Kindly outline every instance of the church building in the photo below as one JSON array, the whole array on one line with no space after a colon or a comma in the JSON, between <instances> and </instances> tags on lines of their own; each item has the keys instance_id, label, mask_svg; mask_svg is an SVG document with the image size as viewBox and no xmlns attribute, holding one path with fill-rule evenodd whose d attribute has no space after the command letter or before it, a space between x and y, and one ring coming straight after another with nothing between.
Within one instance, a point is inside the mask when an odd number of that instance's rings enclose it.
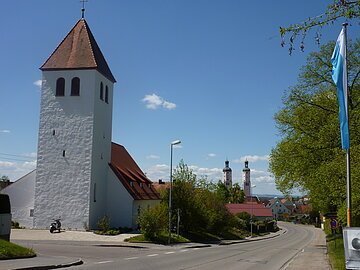
<instances>
[{"instance_id":1,"label":"church building","mask_svg":"<svg viewBox=\"0 0 360 270\"><path fill-rule=\"evenodd\" d=\"M252 196L251 191L251 187L250 172L250 168L248 166L248 162L246 159L245 164L245 168L243 170L243 187L244 193L246 198L250 198Z\"/></svg>"},{"instance_id":2,"label":"church building","mask_svg":"<svg viewBox=\"0 0 360 270\"><path fill-rule=\"evenodd\" d=\"M227 159L225 162L225 166L223 170L223 182L227 188L231 188L232 186L232 170L229 166L229 162Z\"/></svg>"},{"instance_id":3,"label":"church building","mask_svg":"<svg viewBox=\"0 0 360 270\"><path fill-rule=\"evenodd\" d=\"M110 227L136 227L138 213L142 209L160 203L160 197L149 180L123 146L112 142L112 127L113 95L115 79L85 19L81 18L61 42L41 67L42 77L39 134L38 140L37 167L35 171L26 176L27 186L34 189L26 206L18 202L22 195L20 185L26 181L15 182L12 186L10 200L17 208L12 209L14 220L24 220L24 224L37 228L48 228L53 218L61 218L64 228L81 230L97 228L97 221L106 215L110 220ZM1 193L7 193L5 188Z\"/></svg>"}]
</instances>

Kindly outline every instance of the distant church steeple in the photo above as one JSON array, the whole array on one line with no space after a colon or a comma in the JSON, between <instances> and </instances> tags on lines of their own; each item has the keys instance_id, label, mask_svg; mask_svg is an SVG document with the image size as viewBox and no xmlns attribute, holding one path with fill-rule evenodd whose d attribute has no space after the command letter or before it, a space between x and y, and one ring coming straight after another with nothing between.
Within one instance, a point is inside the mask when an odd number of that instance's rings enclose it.
<instances>
[{"instance_id":1,"label":"distant church steeple","mask_svg":"<svg viewBox=\"0 0 360 270\"><path fill-rule=\"evenodd\" d=\"M245 168L243 169L244 177L244 188L243 188L245 196L248 197L252 196L251 195L251 188L250 173L250 169L248 167L248 162L246 159L245 164Z\"/></svg>"},{"instance_id":2,"label":"distant church steeple","mask_svg":"<svg viewBox=\"0 0 360 270\"><path fill-rule=\"evenodd\" d=\"M225 162L225 168L223 170L224 175L223 180L224 183L227 188L231 188L232 186L232 170L229 166L229 162L227 159Z\"/></svg>"}]
</instances>

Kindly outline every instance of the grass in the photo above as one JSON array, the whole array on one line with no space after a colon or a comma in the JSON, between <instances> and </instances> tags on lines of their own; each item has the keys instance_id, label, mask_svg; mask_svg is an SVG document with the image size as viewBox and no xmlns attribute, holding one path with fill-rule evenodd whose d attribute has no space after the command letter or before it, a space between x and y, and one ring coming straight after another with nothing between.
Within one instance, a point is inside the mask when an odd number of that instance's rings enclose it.
<instances>
[{"instance_id":1,"label":"grass","mask_svg":"<svg viewBox=\"0 0 360 270\"><path fill-rule=\"evenodd\" d=\"M338 234L334 235L329 235L325 238L327 238L327 246L329 258L332 268L332 269L341 270L345 270L345 261L344 246L343 241L342 234Z\"/></svg>"},{"instance_id":2,"label":"grass","mask_svg":"<svg viewBox=\"0 0 360 270\"><path fill-rule=\"evenodd\" d=\"M130 238L125 240L126 242L137 243L150 243L163 244L167 244L168 242L168 235L167 233L163 233L159 235L158 236L151 239L147 239L143 234L136 236ZM171 243L186 243L190 242L190 240L184 237L176 235L177 234L172 234L171 241Z\"/></svg>"},{"instance_id":3,"label":"grass","mask_svg":"<svg viewBox=\"0 0 360 270\"><path fill-rule=\"evenodd\" d=\"M34 257L36 256L35 252L31 249L25 248L10 242L3 240L0 239L0 259L12 259L21 258Z\"/></svg>"},{"instance_id":4,"label":"grass","mask_svg":"<svg viewBox=\"0 0 360 270\"><path fill-rule=\"evenodd\" d=\"M235 230L227 231L225 233L223 232L221 236L218 236L204 231L198 232L191 232L193 231L187 232L184 236L172 234L171 243L186 243L190 242L207 243L217 243L224 239L232 239L230 240L238 239L242 239L246 236L243 231ZM133 243L147 243L164 244L168 244L168 232L163 232L163 233L151 239L147 239L143 234L135 236L125 240L125 241Z\"/></svg>"}]
</instances>

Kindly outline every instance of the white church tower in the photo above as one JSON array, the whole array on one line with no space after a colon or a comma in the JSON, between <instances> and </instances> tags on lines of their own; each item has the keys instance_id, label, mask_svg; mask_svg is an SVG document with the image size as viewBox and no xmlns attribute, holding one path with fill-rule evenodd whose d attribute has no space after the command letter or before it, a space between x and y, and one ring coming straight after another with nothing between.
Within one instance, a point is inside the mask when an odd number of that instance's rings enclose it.
<instances>
[{"instance_id":1,"label":"white church tower","mask_svg":"<svg viewBox=\"0 0 360 270\"><path fill-rule=\"evenodd\" d=\"M250 172L250 168L248 166L248 162L246 159L245 164L245 168L243 170L244 179L243 184L244 182L244 188L243 188L245 196L246 197L251 197L251 189Z\"/></svg>"},{"instance_id":2,"label":"white church tower","mask_svg":"<svg viewBox=\"0 0 360 270\"><path fill-rule=\"evenodd\" d=\"M85 20L81 18L41 67L42 78L40 117L38 147L38 155L35 188L34 215L34 228L48 228L51 219L61 217L64 228L79 229L95 228L98 220L106 214L107 181L111 156L113 86L116 81Z\"/></svg>"},{"instance_id":3,"label":"white church tower","mask_svg":"<svg viewBox=\"0 0 360 270\"><path fill-rule=\"evenodd\" d=\"M232 186L232 170L229 166L229 162L227 159L225 162L225 166L223 170L223 181L225 185L227 188L231 188Z\"/></svg>"}]
</instances>

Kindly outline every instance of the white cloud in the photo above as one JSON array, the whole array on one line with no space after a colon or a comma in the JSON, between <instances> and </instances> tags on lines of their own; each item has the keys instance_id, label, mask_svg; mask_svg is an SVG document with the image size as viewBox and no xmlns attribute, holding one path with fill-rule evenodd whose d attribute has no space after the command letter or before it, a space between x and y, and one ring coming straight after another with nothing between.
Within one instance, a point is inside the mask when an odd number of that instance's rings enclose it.
<instances>
[{"instance_id":1,"label":"white cloud","mask_svg":"<svg viewBox=\"0 0 360 270\"><path fill-rule=\"evenodd\" d=\"M12 167L16 164L14 162L0 161L0 168L5 167Z\"/></svg>"},{"instance_id":2,"label":"white cloud","mask_svg":"<svg viewBox=\"0 0 360 270\"><path fill-rule=\"evenodd\" d=\"M162 107L166 109L171 110L176 108L176 104L165 100L161 97L155 94L150 94L152 95L145 95L145 97L141 100L147 105L145 106L149 109L157 109L160 107Z\"/></svg>"},{"instance_id":3,"label":"white cloud","mask_svg":"<svg viewBox=\"0 0 360 270\"><path fill-rule=\"evenodd\" d=\"M165 101L164 101L162 105L163 107L169 110L175 109L176 108L176 104L171 102Z\"/></svg>"},{"instance_id":4,"label":"white cloud","mask_svg":"<svg viewBox=\"0 0 360 270\"><path fill-rule=\"evenodd\" d=\"M19 162L14 162L0 161L0 175L4 175L8 176L11 181L14 181L27 174L36 168L36 160L31 160L33 161Z\"/></svg>"},{"instance_id":5,"label":"white cloud","mask_svg":"<svg viewBox=\"0 0 360 270\"><path fill-rule=\"evenodd\" d=\"M169 181L169 176L170 170L168 165L164 164L158 164L148 168L145 172L148 178L154 182L159 181L157 180L161 179L165 181Z\"/></svg>"},{"instance_id":6,"label":"white cloud","mask_svg":"<svg viewBox=\"0 0 360 270\"><path fill-rule=\"evenodd\" d=\"M214 153L210 153L206 156L210 158L216 157L216 154Z\"/></svg>"},{"instance_id":7,"label":"white cloud","mask_svg":"<svg viewBox=\"0 0 360 270\"><path fill-rule=\"evenodd\" d=\"M149 155L145 158L150 159L159 159L160 157L156 155L150 154L152 155Z\"/></svg>"},{"instance_id":8,"label":"white cloud","mask_svg":"<svg viewBox=\"0 0 360 270\"><path fill-rule=\"evenodd\" d=\"M236 159L232 161L235 163L242 163L246 161L246 160L250 162L265 161L269 161L269 155L257 156L259 155L247 155L245 156L239 158L241 159Z\"/></svg>"},{"instance_id":9,"label":"white cloud","mask_svg":"<svg viewBox=\"0 0 360 270\"><path fill-rule=\"evenodd\" d=\"M10 133L10 130L0 130L0 133Z\"/></svg>"},{"instance_id":10,"label":"white cloud","mask_svg":"<svg viewBox=\"0 0 360 270\"><path fill-rule=\"evenodd\" d=\"M42 85L42 80L35 80L37 81L33 82L33 84L39 87L43 86Z\"/></svg>"}]
</instances>

